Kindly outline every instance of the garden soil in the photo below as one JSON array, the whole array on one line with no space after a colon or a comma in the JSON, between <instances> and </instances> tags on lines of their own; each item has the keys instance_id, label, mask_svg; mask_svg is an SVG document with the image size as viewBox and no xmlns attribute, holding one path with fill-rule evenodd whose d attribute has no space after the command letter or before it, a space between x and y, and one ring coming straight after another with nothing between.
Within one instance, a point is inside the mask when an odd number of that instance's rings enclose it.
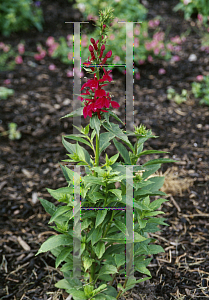
<instances>
[{"instance_id":1,"label":"garden soil","mask_svg":"<svg viewBox=\"0 0 209 300\"><path fill-rule=\"evenodd\" d=\"M178 1L167 1L149 0L143 2L149 10L148 18L152 19L159 14L162 18L160 28L165 31L169 27L168 39L191 30L179 53L181 61L171 63L159 60L140 66L141 78L134 83L135 111L135 125L143 124L159 138L148 140L144 148L168 151L169 153L163 156L175 159L176 163L163 165L159 174L165 174L166 178L163 190L167 192L169 201L162 206L168 226L163 226L159 232L150 235L158 240L160 245L165 249L165 253L154 255L149 267L153 278L136 286L120 298L130 300L209 299L209 203L209 107L201 105L191 94L187 102L178 105L173 101L167 99L167 87L173 87L179 94L182 89L191 90L191 82L196 81L196 75L209 75L209 57L207 53L200 51L200 34L194 24L194 20L185 21L181 12L175 13L171 11ZM8 123L13 122L17 123L22 136L20 140L9 140L7 136L1 136L0 141L0 268L0 299L17 300L39 300L66 299L68 295L61 290L57 290L54 285L62 276L61 272L55 269L55 261L50 252L35 256L40 246L54 231L48 225L49 217L39 202L38 197L51 199L45 188L55 189L67 185L58 163L67 158L65 149L61 141L62 135L73 133L72 118L59 120L63 116L72 111L73 87L73 77L68 79L66 72L74 67L65 65L51 58L47 58L40 62L35 62L33 57L25 56L23 64L19 65L12 71L2 72L0 82L1 87L5 79L10 79L11 83L8 87L14 89L15 94L6 100L0 100L0 132L8 130ZM27 51L35 52L37 43L44 45L48 36L58 37L73 34L73 24L65 24L64 21L85 21L79 11L72 8L72 4L65 0L54 1L42 0L45 22L43 34L34 30L13 34L8 38L0 36L1 41L16 46L21 40L25 40ZM116 82L110 85L110 90L120 104L119 115L124 122L125 96L125 76L113 69L113 78ZM116 151L113 145L107 149L107 155L114 155ZM52 62L58 67L52 72L47 68ZM196 54L197 60L192 62L188 60L190 54ZM157 74L160 68L165 68L166 74L161 75ZM142 274L135 272L135 278L141 278ZM89 122L88 118L82 121L83 126ZM143 158L140 163L144 163L147 158ZM118 283L124 279L117 278ZM93 28L90 23L88 30ZM103 155L101 162L105 161Z\"/></svg>"}]
</instances>

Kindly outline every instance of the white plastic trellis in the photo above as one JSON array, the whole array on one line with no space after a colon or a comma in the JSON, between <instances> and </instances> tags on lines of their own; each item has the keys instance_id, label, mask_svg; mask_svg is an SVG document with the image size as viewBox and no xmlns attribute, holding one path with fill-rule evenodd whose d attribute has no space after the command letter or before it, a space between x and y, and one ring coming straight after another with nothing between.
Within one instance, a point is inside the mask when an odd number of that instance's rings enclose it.
<instances>
[{"instance_id":1,"label":"white plastic trellis","mask_svg":"<svg viewBox=\"0 0 209 300\"><path fill-rule=\"evenodd\" d=\"M133 209L134 205L133 190L133 165L123 165L123 172L126 172L126 245L126 271L129 270L129 275L125 278L134 277L134 225ZM125 118L126 130L133 131L134 117L134 106L133 85L134 81L133 77L134 73L133 48L133 23L142 23L140 22L117 22L126 24L126 64L119 66L124 66L126 69L126 87L125 108L126 106ZM80 196L80 181L74 181L74 201L75 205L73 209L74 218L73 239L73 277L81 277L81 257L79 257L79 252L81 245L81 223L80 221L81 211L86 209L81 207ZM80 26L81 23L90 23L88 22L64 22L67 23L73 23L74 27L74 67L73 104L73 111L81 107L81 101L78 101L78 94L80 94L81 84L81 71ZM81 115L73 118L73 125L81 128ZM77 166L74 166L74 171L77 175L75 177L80 179L80 169L81 165ZM89 208L93 210L106 209L118 210L122 208ZM73 134L76 134L77 129L73 126ZM73 166L69 164L68 166Z\"/></svg>"}]
</instances>

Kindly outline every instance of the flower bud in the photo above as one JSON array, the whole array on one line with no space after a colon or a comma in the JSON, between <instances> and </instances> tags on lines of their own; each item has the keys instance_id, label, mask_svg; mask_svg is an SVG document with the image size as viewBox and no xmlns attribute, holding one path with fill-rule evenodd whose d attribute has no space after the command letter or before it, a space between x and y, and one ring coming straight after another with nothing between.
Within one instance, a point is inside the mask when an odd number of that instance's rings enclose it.
<instances>
[{"instance_id":1,"label":"flower bud","mask_svg":"<svg viewBox=\"0 0 209 300\"><path fill-rule=\"evenodd\" d=\"M101 51L104 51L105 50L105 46L104 43L101 47Z\"/></svg>"},{"instance_id":2,"label":"flower bud","mask_svg":"<svg viewBox=\"0 0 209 300\"><path fill-rule=\"evenodd\" d=\"M104 23L103 28L106 28L106 25Z\"/></svg>"},{"instance_id":3,"label":"flower bud","mask_svg":"<svg viewBox=\"0 0 209 300\"><path fill-rule=\"evenodd\" d=\"M90 40L93 45L95 44L95 41L92 37Z\"/></svg>"},{"instance_id":4,"label":"flower bud","mask_svg":"<svg viewBox=\"0 0 209 300\"><path fill-rule=\"evenodd\" d=\"M91 53L95 50L94 49L92 45L89 45L89 50Z\"/></svg>"},{"instance_id":5,"label":"flower bud","mask_svg":"<svg viewBox=\"0 0 209 300\"><path fill-rule=\"evenodd\" d=\"M101 51L100 54L99 59L102 57L103 53L103 51Z\"/></svg>"},{"instance_id":6,"label":"flower bud","mask_svg":"<svg viewBox=\"0 0 209 300\"><path fill-rule=\"evenodd\" d=\"M98 48L96 43L93 45L95 50L96 50L97 52Z\"/></svg>"},{"instance_id":7,"label":"flower bud","mask_svg":"<svg viewBox=\"0 0 209 300\"><path fill-rule=\"evenodd\" d=\"M110 52L107 52L106 56L104 57L109 58L112 56L112 50L108 51Z\"/></svg>"}]
</instances>

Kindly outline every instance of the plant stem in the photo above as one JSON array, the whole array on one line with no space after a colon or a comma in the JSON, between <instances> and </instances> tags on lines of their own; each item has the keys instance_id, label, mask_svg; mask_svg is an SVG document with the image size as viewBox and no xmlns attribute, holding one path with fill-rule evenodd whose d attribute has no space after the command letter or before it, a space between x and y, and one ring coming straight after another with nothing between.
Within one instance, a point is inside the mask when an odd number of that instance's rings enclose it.
<instances>
[{"instance_id":1,"label":"plant stem","mask_svg":"<svg viewBox=\"0 0 209 300\"><path fill-rule=\"evenodd\" d=\"M96 153L95 160L96 166L99 166L99 138L97 134L96 135ZM94 281L95 271L95 262L93 262L91 266L90 275L90 283ZM91 250L91 258L95 259L93 258L95 258L95 254L92 248ZM94 172L94 176L96 177L96 172Z\"/></svg>"},{"instance_id":2,"label":"plant stem","mask_svg":"<svg viewBox=\"0 0 209 300\"><path fill-rule=\"evenodd\" d=\"M96 135L96 153L95 160L96 166L99 166L99 138L97 134Z\"/></svg>"}]
</instances>

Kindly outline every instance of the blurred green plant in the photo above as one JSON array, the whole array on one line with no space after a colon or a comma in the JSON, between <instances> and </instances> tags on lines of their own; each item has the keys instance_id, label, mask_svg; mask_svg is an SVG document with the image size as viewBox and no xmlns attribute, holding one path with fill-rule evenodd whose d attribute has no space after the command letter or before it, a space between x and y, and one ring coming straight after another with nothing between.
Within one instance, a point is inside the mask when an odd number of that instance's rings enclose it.
<instances>
[{"instance_id":1,"label":"blurred green plant","mask_svg":"<svg viewBox=\"0 0 209 300\"><path fill-rule=\"evenodd\" d=\"M194 94L195 98L203 98L200 100L200 104L205 104L209 106L209 75L205 76L203 76L201 82L194 82L191 84L192 88L192 93Z\"/></svg>"},{"instance_id":2,"label":"blurred green plant","mask_svg":"<svg viewBox=\"0 0 209 300\"><path fill-rule=\"evenodd\" d=\"M0 87L0 99L2 99L6 100L8 97L13 95L14 94L14 90L13 89L9 89L5 87Z\"/></svg>"},{"instance_id":3,"label":"blurred green plant","mask_svg":"<svg viewBox=\"0 0 209 300\"><path fill-rule=\"evenodd\" d=\"M119 20L124 19L127 21L143 21L146 19L147 13L147 9L141 4L140 4L138 0L120 1L121 0L116 1L108 0L104 1L98 0L91 1L85 0L76 0L76 3L72 5L74 6L72 7L79 9L82 13L86 21L87 20L91 20L89 19L98 20L98 17L99 11L104 9L108 6L111 6L114 10L114 14ZM73 0L69 0L70 3Z\"/></svg>"},{"instance_id":4,"label":"blurred green plant","mask_svg":"<svg viewBox=\"0 0 209 300\"><path fill-rule=\"evenodd\" d=\"M42 24L44 20L43 17L41 8L39 8L40 4L40 0L33 3L31 0L0 0L0 32L5 36L9 36L13 32L22 31L20 30L27 31L32 26L36 27L40 31L42 31Z\"/></svg>"},{"instance_id":5,"label":"blurred green plant","mask_svg":"<svg viewBox=\"0 0 209 300\"><path fill-rule=\"evenodd\" d=\"M8 135L9 139L12 140L19 139L21 138L21 134L17 129L17 124L15 123L9 123L9 130L7 131L2 132L1 131L0 136L3 136Z\"/></svg>"},{"instance_id":6,"label":"blurred green plant","mask_svg":"<svg viewBox=\"0 0 209 300\"><path fill-rule=\"evenodd\" d=\"M167 91L167 97L169 100L173 100L174 101L178 104L180 104L187 101L188 97L188 93L187 90L183 89L181 93L181 94L176 93L175 89L171 88L168 88Z\"/></svg>"},{"instance_id":7,"label":"blurred green plant","mask_svg":"<svg viewBox=\"0 0 209 300\"><path fill-rule=\"evenodd\" d=\"M184 12L184 18L187 20L189 20L193 14L197 14L198 20L203 23L206 24L209 19L209 1L207 0L180 0L180 2L173 8L174 12L178 12L176 11L181 10Z\"/></svg>"}]
</instances>

